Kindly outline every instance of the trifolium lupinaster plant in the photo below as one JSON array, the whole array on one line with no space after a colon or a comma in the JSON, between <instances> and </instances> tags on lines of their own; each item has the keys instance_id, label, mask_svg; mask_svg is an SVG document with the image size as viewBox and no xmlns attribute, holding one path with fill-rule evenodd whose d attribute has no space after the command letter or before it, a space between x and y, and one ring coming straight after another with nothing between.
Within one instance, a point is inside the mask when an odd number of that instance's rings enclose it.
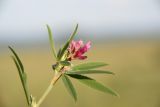
<instances>
[{"instance_id":1,"label":"trifolium lupinaster plant","mask_svg":"<svg viewBox=\"0 0 160 107\"><path fill-rule=\"evenodd\" d=\"M53 78L52 78L50 83L48 87L41 97L37 100L30 92L27 85L27 75L25 71L24 67L20 59L17 54L12 47L9 46L9 48L13 54L12 58L17 68L19 75L24 91L28 107L40 107L42 103L45 99L56 83L60 78L62 79L65 86L68 91L75 101L77 101L77 94L75 89L70 79L71 78L73 78L86 85L94 89L107 93L111 94L115 96L118 96L118 94L110 88L105 86L93 79L85 75L92 74L113 74L115 73L106 70L102 70L96 69L102 67L107 66L107 64L103 62L89 62L77 65L75 65L71 62L74 60L81 60L83 61L88 57L84 55L91 47L91 43L90 41L85 44L84 44L82 40L76 41L73 40L74 36L75 36L78 29L78 23L74 31L64 45L56 52L55 46L51 30L49 26L47 24L47 29L48 31L50 44L53 55L56 61L56 63L52 65L52 68L54 72Z\"/></svg>"}]
</instances>

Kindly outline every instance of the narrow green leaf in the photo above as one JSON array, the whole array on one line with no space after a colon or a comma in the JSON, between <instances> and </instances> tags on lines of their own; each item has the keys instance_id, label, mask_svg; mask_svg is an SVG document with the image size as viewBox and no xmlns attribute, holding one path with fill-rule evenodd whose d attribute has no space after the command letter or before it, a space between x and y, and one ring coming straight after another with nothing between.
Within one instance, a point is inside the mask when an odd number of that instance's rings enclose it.
<instances>
[{"instance_id":1,"label":"narrow green leaf","mask_svg":"<svg viewBox=\"0 0 160 107\"><path fill-rule=\"evenodd\" d=\"M23 72L24 72L24 68L20 59L14 50L9 46L8 46L10 50L11 50L14 55L20 66L20 68L22 71Z\"/></svg>"},{"instance_id":2,"label":"narrow green leaf","mask_svg":"<svg viewBox=\"0 0 160 107\"><path fill-rule=\"evenodd\" d=\"M23 76L23 80L26 86L27 80L27 75L24 71Z\"/></svg>"},{"instance_id":3,"label":"narrow green leaf","mask_svg":"<svg viewBox=\"0 0 160 107\"><path fill-rule=\"evenodd\" d=\"M89 63L80 64L73 67L72 70L76 71L77 70L87 70L101 67L108 65L109 64L107 64L103 62L87 62Z\"/></svg>"},{"instance_id":4,"label":"narrow green leaf","mask_svg":"<svg viewBox=\"0 0 160 107\"><path fill-rule=\"evenodd\" d=\"M19 76L21 80L22 82L23 80L23 78L21 70L19 65L15 57L13 55L12 58L17 68L19 75Z\"/></svg>"},{"instance_id":5,"label":"narrow green leaf","mask_svg":"<svg viewBox=\"0 0 160 107\"><path fill-rule=\"evenodd\" d=\"M73 78L77 79L82 83L94 89L101 91L105 93L108 93L115 96L118 96L118 94L110 88L106 87L95 80L86 76L81 75L77 74L66 74Z\"/></svg>"},{"instance_id":6,"label":"narrow green leaf","mask_svg":"<svg viewBox=\"0 0 160 107\"><path fill-rule=\"evenodd\" d=\"M75 29L73 33L72 34L63 47L61 51L61 53L59 57L60 60L63 56L68 47L70 43L73 39L78 29L78 24L77 24Z\"/></svg>"},{"instance_id":7,"label":"narrow green leaf","mask_svg":"<svg viewBox=\"0 0 160 107\"><path fill-rule=\"evenodd\" d=\"M69 44L73 39L77 32L78 28L78 24L77 24L74 31L71 36L69 40L68 39Z\"/></svg>"},{"instance_id":8,"label":"narrow green leaf","mask_svg":"<svg viewBox=\"0 0 160 107\"><path fill-rule=\"evenodd\" d=\"M57 59L56 53L54 40L52 34L51 28L50 28L48 24L47 27L49 38L51 49L55 58Z\"/></svg>"},{"instance_id":9,"label":"narrow green leaf","mask_svg":"<svg viewBox=\"0 0 160 107\"><path fill-rule=\"evenodd\" d=\"M64 66L70 66L72 64L68 61L60 61L60 64Z\"/></svg>"},{"instance_id":10,"label":"narrow green leaf","mask_svg":"<svg viewBox=\"0 0 160 107\"><path fill-rule=\"evenodd\" d=\"M67 89L67 90L74 99L76 102L77 100L77 96L76 91L72 83L69 78L65 75L62 75L62 79L64 84Z\"/></svg>"},{"instance_id":11,"label":"narrow green leaf","mask_svg":"<svg viewBox=\"0 0 160 107\"><path fill-rule=\"evenodd\" d=\"M114 73L110 71L102 70L79 70L77 71L69 71L65 73L70 74L113 74L114 76Z\"/></svg>"},{"instance_id":12,"label":"narrow green leaf","mask_svg":"<svg viewBox=\"0 0 160 107\"><path fill-rule=\"evenodd\" d=\"M58 59L61 60L61 59L66 51L69 45L69 42L67 42L63 47L61 51L60 55Z\"/></svg>"},{"instance_id":13,"label":"narrow green leaf","mask_svg":"<svg viewBox=\"0 0 160 107\"><path fill-rule=\"evenodd\" d=\"M29 98L29 93L27 88L27 84L26 81L27 83L27 78L26 73L21 71L20 66L15 57L13 55L12 58L17 68L21 82L24 90L27 102L28 105L32 104L31 103L30 96Z\"/></svg>"},{"instance_id":14,"label":"narrow green leaf","mask_svg":"<svg viewBox=\"0 0 160 107\"><path fill-rule=\"evenodd\" d=\"M61 48L60 48L57 54L57 56L58 60L59 60L61 53Z\"/></svg>"}]
</instances>

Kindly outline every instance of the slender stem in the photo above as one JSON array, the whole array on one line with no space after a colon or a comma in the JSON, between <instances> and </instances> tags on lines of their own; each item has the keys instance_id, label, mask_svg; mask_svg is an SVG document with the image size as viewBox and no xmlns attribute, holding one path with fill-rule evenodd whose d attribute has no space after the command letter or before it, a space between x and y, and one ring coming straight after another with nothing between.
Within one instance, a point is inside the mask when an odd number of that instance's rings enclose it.
<instances>
[{"instance_id":1,"label":"slender stem","mask_svg":"<svg viewBox=\"0 0 160 107\"><path fill-rule=\"evenodd\" d=\"M37 104L37 107L39 107L46 97L49 93L53 87L53 86L54 85L50 84L40 99Z\"/></svg>"},{"instance_id":2,"label":"slender stem","mask_svg":"<svg viewBox=\"0 0 160 107\"><path fill-rule=\"evenodd\" d=\"M43 101L44 101L46 97L52 89L55 84L60 77L61 77L62 73L57 73L59 74L56 74L48 87L38 102L37 101L36 107L39 107Z\"/></svg>"}]
</instances>

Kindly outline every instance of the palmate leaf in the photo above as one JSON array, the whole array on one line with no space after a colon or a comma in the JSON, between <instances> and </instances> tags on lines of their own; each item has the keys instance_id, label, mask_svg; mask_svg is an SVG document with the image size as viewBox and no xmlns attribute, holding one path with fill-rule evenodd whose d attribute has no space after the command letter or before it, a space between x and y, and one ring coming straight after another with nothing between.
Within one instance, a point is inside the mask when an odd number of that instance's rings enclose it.
<instances>
[{"instance_id":1,"label":"palmate leaf","mask_svg":"<svg viewBox=\"0 0 160 107\"><path fill-rule=\"evenodd\" d=\"M94 89L101 91L105 93L108 93L115 96L118 96L118 94L110 88L105 86L101 84L95 80L86 76L81 75L77 74L66 74L73 78L77 79L78 80L82 83Z\"/></svg>"},{"instance_id":2,"label":"palmate leaf","mask_svg":"<svg viewBox=\"0 0 160 107\"><path fill-rule=\"evenodd\" d=\"M27 76L25 72L24 73L24 69L23 67L22 69L23 65L15 51L10 47L9 48L12 52L14 55L13 57L12 55L12 58L17 68L21 82L23 87L27 102L28 105L32 104L31 103L31 101L29 93L27 86Z\"/></svg>"},{"instance_id":3,"label":"palmate leaf","mask_svg":"<svg viewBox=\"0 0 160 107\"><path fill-rule=\"evenodd\" d=\"M56 60L57 58L56 52L55 45L52 33L51 29L48 24L47 26L46 24L47 27L49 38L51 49Z\"/></svg>"},{"instance_id":4,"label":"palmate leaf","mask_svg":"<svg viewBox=\"0 0 160 107\"><path fill-rule=\"evenodd\" d=\"M78 24L77 24L74 31L70 37L64 45L63 48L62 48L59 56L58 58L60 61L63 56L65 52L69 46L69 45L73 39L78 29Z\"/></svg>"},{"instance_id":5,"label":"palmate leaf","mask_svg":"<svg viewBox=\"0 0 160 107\"><path fill-rule=\"evenodd\" d=\"M79 70L77 71L68 71L65 73L70 74L113 74L114 76L114 73L110 71L102 70Z\"/></svg>"},{"instance_id":6,"label":"palmate leaf","mask_svg":"<svg viewBox=\"0 0 160 107\"><path fill-rule=\"evenodd\" d=\"M73 71L82 70L87 70L101 67L102 67L107 65L109 65L103 62L90 62L86 63L77 65L72 68Z\"/></svg>"},{"instance_id":7,"label":"palmate leaf","mask_svg":"<svg viewBox=\"0 0 160 107\"><path fill-rule=\"evenodd\" d=\"M77 100L77 96L76 91L72 83L68 77L64 74L63 73L62 78L63 82L65 86L67 89L67 90L74 99L76 102Z\"/></svg>"}]
</instances>

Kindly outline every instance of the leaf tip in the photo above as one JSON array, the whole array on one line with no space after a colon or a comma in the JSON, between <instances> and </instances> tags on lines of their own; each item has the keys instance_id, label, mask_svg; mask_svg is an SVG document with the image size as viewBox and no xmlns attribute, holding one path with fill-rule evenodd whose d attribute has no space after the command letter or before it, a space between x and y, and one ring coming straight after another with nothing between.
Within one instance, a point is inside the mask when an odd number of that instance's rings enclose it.
<instances>
[{"instance_id":1,"label":"leaf tip","mask_svg":"<svg viewBox=\"0 0 160 107\"><path fill-rule=\"evenodd\" d=\"M120 96L117 92L113 91L112 90L112 95L117 97L120 98Z\"/></svg>"},{"instance_id":2,"label":"leaf tip","mask_svg":"<svg viewBox=\"0 0 160 107\"><path fill-rule=\"evenodd\" d=\"M77 102L77 98L74 99L75 103Z\"/></svg>"},{"instance_id":3,"label":"leaf tip","mask_svg":"<svg viewBox=\"0 0 160 107\"><path fill-rule=\"evenodd\" d=\"M79 24L77 22L76 27L77 29L79 25Z\"/></svg>"},{"instance_id":4,"label":"leaf tip","mask_svg":"<svg viewBox=\"0 0 160 107\"><path fill-rule=\"evenodd\" d=\"M51 29L50 27L47 23L46 25L47 29L50 33Z\"/></svg>"},{"instance_id":5,"label":"leaf tip","mask_svg":"<svg viewBox=\"0 0 160 107\"><path fill-rule=\"evenodd\" d=\"M48 30L49 31L50 31L50 27L47 23L46 26Z\"/></svg>"},{"instance_id":6,"label":"leaf tip","mask_svg":"<svg viewBox=\"0 0 160 107\"><path fill-rule=\"evenodd\" d=\"M120 95L117 93L115 93L115 96L119 98L120 98Z\"/></svg>"},{"instance_id":7,"label":"leaf tip","mask_svg":"<svg viewBox=\"0 0 160 107\"><path fill-rule=\"evenodd\" d=\"M115 75L117 75L113 72L110 74Z\"/></svg>"},{"instance_id":8,"label":"leaf tip","mask_svg":"<svg viewBox=\"0 0 160 107\"><path fill-rule=\"evenodd\" d=\"M8 45L8 47L11 51L12 50L11 46Z\"/></svg>"},{"instance_id":9,"label":"leaf tip","mask_svg":"<svg viewBox=\"0 0 160 107\"><path fill-rule=\"evenodd\" d=\"M46 23L46 27L49 27L48 23L47 25Z\"/></svg>"}]
</instances>

